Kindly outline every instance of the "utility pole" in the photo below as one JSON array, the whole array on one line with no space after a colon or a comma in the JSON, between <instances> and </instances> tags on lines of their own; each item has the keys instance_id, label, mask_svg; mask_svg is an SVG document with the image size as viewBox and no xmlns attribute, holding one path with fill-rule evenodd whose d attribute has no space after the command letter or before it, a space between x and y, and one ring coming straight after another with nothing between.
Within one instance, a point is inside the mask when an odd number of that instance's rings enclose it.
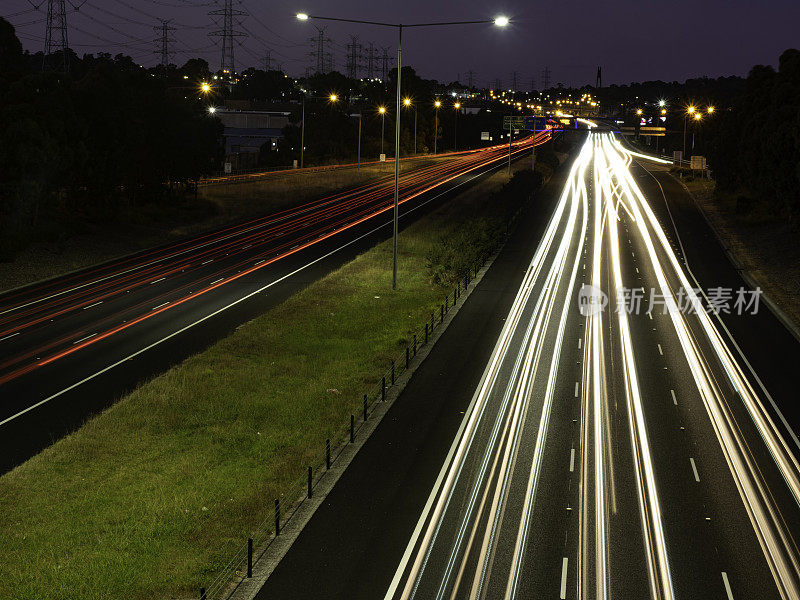
<instances>
[{"instance_id":1,"label":"utility pole","mask_svg":"<svg viewBox=\"0 0 800 600\"><path fill-rule=\"evenodd\" d=\"M172 55L169 45L175 43L175 39L171 37L171 32L176 31L176 28L169 25L172 19L164 20L160 20L162 25L152 28L158 33L160 33L160 37L157 41L159 46L155 53L160 55L160 66L162 70L162 77L167 78Z\"/></svg>"},{"instance_id":2,"label":"utility pole","mask_svg":"<svg viewBox=\"0 0 800 600\"><path fill-rule=\"evenodd\" d=\"M351 42L346 46L347 50L347 61L346 65L348 78L353 79L358 79L362 66L362 47L357 36L351 36Z\"/></svg>"},{"instance_id":3,"label":"utility pole","mask_svg":"<svg viewBox=\"0 0 800 600\"><path fill-rule=\"evenodd\" d=\"M245 37L248 35L242 31L234 29L234 17L241 17L249 15L244 11L233 8L233 0L222 0L224 3L223 8L208 12L209 16L218 16L222 17L222 29L210 32L208 36L222 38L220 70L232 78L235 73L234 39L238 37Z\"/></svg>"},{"instance_id":4,"label":"utility pole","mask_svg":"<svg viewBox=\"0 0 800 600\"><path fill-rule=\"evenodd\" d=\"M549 66L543 70L541 74L542 84L542 89L545 90L550 88L551 76L551 72Z\"/></svg>"},{"instance_id":5,"label":"utility pole","mask_svg":"<svg viewBox=\"0 0 800 600\"><path fill-rule=\"evenodd\" d=\"M47 0L46 34L43 61L43 71L52 68L52 61L48 59L56 52L61 51L62 55L62 66L59 68L65 72L69 71L68 35L66 11L66 0Z\"/></svg>"},{"instance_id":6,"label":"utility pole","mask_svg":"<svg viewBox=\"0 0 800 600\"><path fill-rule=\"evenodd\" d=\"M374 42L369 42L367 49L367 76L370 80L374 78L376 67L376 62L375 47Z\"/></svg>"}]
</instances>

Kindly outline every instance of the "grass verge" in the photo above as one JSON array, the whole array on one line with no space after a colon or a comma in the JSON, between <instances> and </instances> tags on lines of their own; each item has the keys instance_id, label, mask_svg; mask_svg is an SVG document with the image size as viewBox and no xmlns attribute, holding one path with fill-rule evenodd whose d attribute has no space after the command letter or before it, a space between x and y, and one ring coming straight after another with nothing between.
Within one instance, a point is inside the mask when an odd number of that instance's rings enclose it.
<instances>
[{"instance_id":1,"label":"grass verge","mask_svg":"<svg viewBox=\"0 0 800 600\"><path fill-rule=\"evenodd\" d=\"M771 204L744 194L722 193L717 190L713 180L687 178L683 181L699 203L737 262L781 309L786 313L796 326L800 327L800 250L796 242L798 233L796 224L787 219L785 215L775 214Z\"/></svg>"},{"instance_id":2,"label":"grass verge","mask_svg":"<svg viewBox=\"0 0 800 600\"><path fill-rule=\"evenodd\" d=\"M520 188L511 194L495 194L506 178L498 173L406 229L400 237L400 290L390 288L391 242L382 243L209 348L144 385L37 456L0 478L0 598L140 599L190 597L217 574L259 521L269 514L273 500L319 458L325 439L338 431L360 404L362 393L373 386L414 329L440 304L446 288L432 282L436 274L452 277L435 259L436 248L464 230L497 235L508 211L498 211L498 204L511 208L525 197ZM460 247L472 243L459 236Z\"/></svg>"}]
</instances>

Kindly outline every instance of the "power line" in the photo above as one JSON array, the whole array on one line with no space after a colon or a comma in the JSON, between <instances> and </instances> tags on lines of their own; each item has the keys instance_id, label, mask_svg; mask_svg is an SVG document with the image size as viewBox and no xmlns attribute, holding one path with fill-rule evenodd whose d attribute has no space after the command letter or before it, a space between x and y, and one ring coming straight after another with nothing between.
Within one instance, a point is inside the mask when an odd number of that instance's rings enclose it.
<instances>
[{"instance_id":1,"label":"power line","mask_svg":"<svg viewBox=\"0 0 800 600\"><path fill-rule=\"evenodd\" d=\"M358 79L360 73L362 69L362 63L363 59L362 52L362 47L357 36L351 36L351 42L347 46L347 59L346 63L347 75L350 79Z\"/></svg>"}]
</instances>

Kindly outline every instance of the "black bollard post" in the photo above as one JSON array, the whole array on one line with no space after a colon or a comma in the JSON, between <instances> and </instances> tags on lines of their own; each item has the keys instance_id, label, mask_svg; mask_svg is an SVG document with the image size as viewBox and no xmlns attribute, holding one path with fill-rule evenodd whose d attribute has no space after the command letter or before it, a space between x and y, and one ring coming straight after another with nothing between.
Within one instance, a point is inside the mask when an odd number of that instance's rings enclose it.
<instances>
[{"instance_id":1,"label":"black bollard post","mask_svg":"<svg viewBox=\"0 0 800 600\"><path fill-rule=\"evenodd\" d=\"M311 466L309 466L308 469L308 485L307 496L309 499L312 498L312 488L313 474L313 470Z\"/></svg>"},{"instance_id":2,"label":"black bollard post","mask_svg":"<svg viewBox=\"0 0 800 600\"><path fill-rule=\"evenodd\" d=\"M414 334L413 339L413 356L416 356L417 350L417 338L416 334Z\"/></svg>"},{"instance_id":3,"label":"black bollard post","mask_svg":"<svg viewBox=\"0 0 800 600\"><path fill-rule=\"evenodd\" d=\"M326 439L326 469L330 471L331 463L330 440L331 439Z\"/></svg>"},{"instance_id":4,"label":"black bollard post","mask_svg":"<svg viewBox=\"0 0 800 600\"><path fill-rule=\"evenodd\" d=\"M350 427L350 443L354 443L354 419L355 421L354 415L351 414Z\"/></svg>"},{"instance_id":5,"label":"black bollard post","mask_svg":"<svg viewBox=\"0 0 800 600\"><path fill-rule=\"evenodd\" d=\"M201 587L200 590L200 600L207 600L206 591L206 589Z\"/></svg>"},{"instance_id":6,"label":"black bollard post","mask_svg":"<svg viewBox=\"0 0 800 600\"><path fill-rule=\"evenodd\" d=\"M274 515L275 519L275 534L277 537L280 533L280 504L278 498L275 501Z\"/></svg>"},{"instance_id":7,"label":"black bollard post","mask_svg":"<svg viewBox=\"0 0 800 600\"><path fill-rule=\"evenodd\" d=\"M406 357L405 364L406 371L409 367L409 347L407 346L405 350L405 359Z\"/></svg>"},{"instance_id":8,"label":"black bollard post","mask_svg":"<svg viewBox=\"0 0 800 600\"><path fill-rule=\"evenodd\" d=\"M383 376L381 382L381 401L385 403L386 395L386 380L385 376Z\"/></svg>"},{"instance_id":9,"label":"black bollard post","mask_svg":"<svg viewBox=\"0 0 800 600\"><path fill-rule=\"evenodd\" d=\"M392 359L391 368L391 385L394 386L395 384L395 363L394 359Z\"/></svg>"},{"instance_id":10,"label":"black bollard post","mask_svg":"<svg viewBox=\"0 0 800 600\"><path fill-rule=\"evenodd\" d=\"M247 573L247 577L252 579L252 574L253 552L253 539L249 537L248 542L248 552Z\"/></svg>"},{"instance_id":11,"label":"black bollard post","mask_svg":"<svg viewBox=\"0 0 800 600\"><path fill-rule=\"evenodd\" d=\"M367 419L367 396L368 395L364 394L363 399L363 420L366 421Z\"/></svg>"},{"instance_id":12,"label":"black bollard post","mask_svg":"<svg viewBox=\"0 0 800 600\"><path fill-rule=\"evenodd\" d=\"M440 323L443 323L444 315L444 305L440 305Z\"/></svg>"},{"instance_id":13,"label":"black bollard post","mask_svg":"<svg viewBox=\"0 0 800 600\"><path fill-rule=\"evenodd\" d=\"M423 343L427 344L428 342L428 324L426 321L425 326L425 342Z\"/></svg>"}]
</instances>

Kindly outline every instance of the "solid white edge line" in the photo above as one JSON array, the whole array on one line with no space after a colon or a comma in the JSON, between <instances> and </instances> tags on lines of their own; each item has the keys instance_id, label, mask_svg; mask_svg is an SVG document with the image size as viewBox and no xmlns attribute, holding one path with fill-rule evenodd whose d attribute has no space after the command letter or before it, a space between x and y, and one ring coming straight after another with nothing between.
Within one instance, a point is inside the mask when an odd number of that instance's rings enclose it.
<instances>
[{"instance_id":1,"label":"solid white edge line","mask_svg":"<svg viewBox=\"0 0 800 600\"><path fill-rule=\"evenodd\" d=\"M104 301L100 301L93 304L83 307L82 311L83 310L86 310L95 306L97 306L104 303L102 302Z\"/></svg>"},{"instance_id":2,"label":"solid white edge line","mask_svg":"<svg viewBox=\"0 0 800 600\"><path fill-rule=\"evenodd\" d=\"M166 278L167 277L163 277L156 280L150 282L151 285L165 280Z\"/></svg>"},{"instance_id":3,"label":"solid white edge line","mask_svg":"<svg viewBox=\"0 0 800 600\"><path fill-rule=\"evenodd\" d=\"M367 232L359 236L268 284L217 310L125 357L46 398L0 421L1 426L53 400L108 371L199 324L260 293L305 269L329 257L343 249L373 234L379 230L391 224L391 220L379 225ZM501 159L498 163L433 196L424 202L417 205L399 215L398 219L408 215L427 204L483 175L500 168L505 168L505 161Z\"/></svg>"}]
</instances>

